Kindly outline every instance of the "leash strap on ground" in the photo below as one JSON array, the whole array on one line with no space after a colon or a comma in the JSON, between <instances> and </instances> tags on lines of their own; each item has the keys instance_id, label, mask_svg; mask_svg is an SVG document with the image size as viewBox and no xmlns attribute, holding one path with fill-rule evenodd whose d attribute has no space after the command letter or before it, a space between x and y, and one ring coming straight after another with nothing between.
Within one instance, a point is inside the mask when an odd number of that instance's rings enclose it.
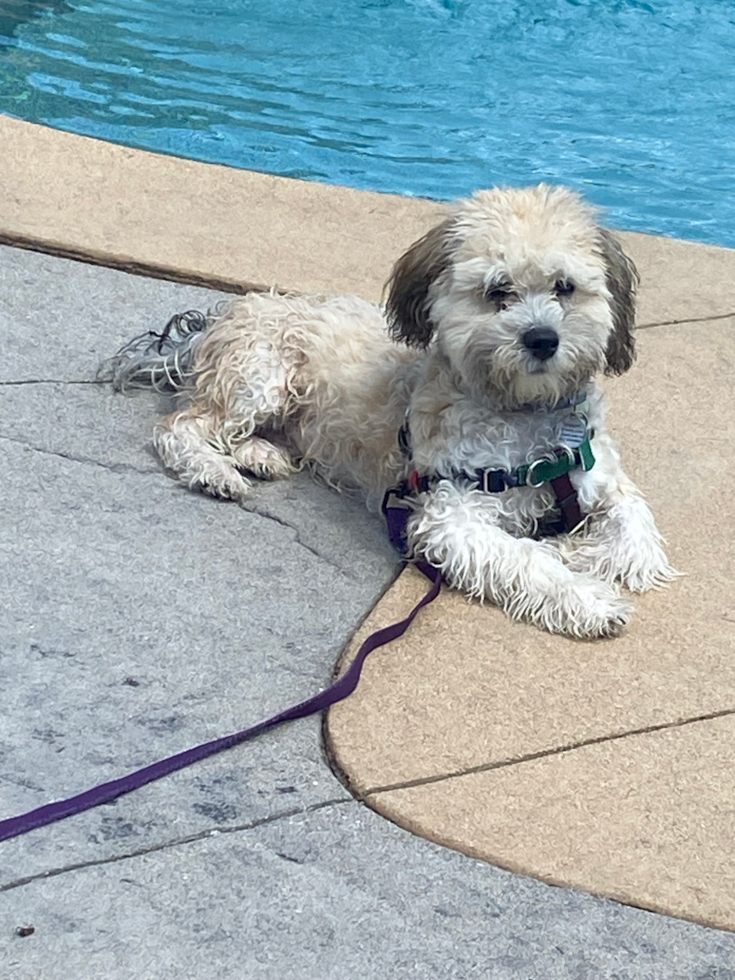
<instances>
[{"instance_id":1,"label":"leash strap on ground","mask_svg":"<svg viewBox=\"0 0 735 980\"><path fill-rule=\"evenodd\" d=\"M441 586L441 572L424 561L415 561L415 565L432 583L431 588L404 619L374 632L364 641L352 663L344 675L324 691L287 709L276 715L249 728L194 747L72 797L45 805L23 814L0 821L0 841L12 838L104 804L204 759L256 737L285 722L300 719L320 712L350 695L357 687L364 661L372 651L402 636L411 624L420 610L438 597Z\"/></svg>"}]
</instances>

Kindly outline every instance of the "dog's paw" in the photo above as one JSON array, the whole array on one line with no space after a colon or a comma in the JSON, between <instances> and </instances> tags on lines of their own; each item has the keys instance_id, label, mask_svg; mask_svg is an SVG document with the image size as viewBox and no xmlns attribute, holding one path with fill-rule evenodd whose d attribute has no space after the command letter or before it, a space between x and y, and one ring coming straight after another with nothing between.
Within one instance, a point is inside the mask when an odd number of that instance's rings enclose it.
<instances>
[{"instance_id":1,"label":"dog's paw","mask_svg":"<svg viewBox=\"0 0 735 980\"><path fill-rule=\"evenodd\" d=\"M265 480L284 479L291 475L295 470L292 460L286 451L265 439L257 437L251 437L233 450L231 454L237 468Z\"/></svg>"},{"instance_id":2,"label":"dog's paw","mask_svg":"<svg viewBox=\"0 0 735 980\"><path fill-rule=\"evenodd\" d=\"M226 460L223 456L223 465L216 468L212 467L203 470L192 478L189 474L185 475L180 480L190 489L217 498L242 503L249 498L252 484L245 478L232 466L225 467Z\"/></svg>"},{"instance_id":3,"label":"dog's paw","mask_svg":"<svg viewBox=\"0 0 735 980\"><path fill-rule=\"evenodd\" d=\"M632 604L621 596L613 587L604 582L591 577L578 575L574 580L560 589L551 608L546 611L544 626L554 631L578 638L613 637L620 635L631 616L633 609Z\"/></svg>"},{"instance_id":4,"label":"dog's paw","mask_svg":"<svg viewBox=\"0 0 735 980\"><path fill-rule=\"evenodd\" d=\"M610 584L618 582L632 592L641 593L653 588L661 587L682 575L670 565L662 548L656 541L639 541L637 548L627 548L618 540L604 542L591 542L583 543L565 557L565 563L571 571L598 579Z\"/></svg>"},{"instance_id":5,"label":"dog's paw","mask_svg":"<svg viewBox=\"0 0 735 980\"><path fill-rule=\"evenodd\" d=\"M569 542L562 555L567 567L574 572L587 574L609 583L620 583L632 592L639 593L664 585L681 575L669 564L664 551L664 541L657 528L653 517L644 500L637 495L629 494L607 513L593 523L589 535L578 542L573 540Z\"/></svg>"},{"instance_id":6,"label":"dog's paw","mask_svg":"<svg viewBox=\"0 0 735 980\"><path fill-rule=\"evenodd\" d=\"M669 564L663 551L659 547L656 554L650 555L641 555L638 561L632 562L617 578L628 590L634 593L642 593L654 588L660 588L684 574L676 570Z\"/></svg>"}]
</instances>

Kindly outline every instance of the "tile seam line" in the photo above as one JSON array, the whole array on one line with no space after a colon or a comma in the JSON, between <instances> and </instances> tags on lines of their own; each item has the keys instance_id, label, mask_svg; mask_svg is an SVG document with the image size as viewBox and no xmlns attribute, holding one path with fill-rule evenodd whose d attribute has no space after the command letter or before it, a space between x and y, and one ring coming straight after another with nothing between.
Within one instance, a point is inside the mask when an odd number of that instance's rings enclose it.
<instances>
[{"instance_id":1,"label":"tile seam line","mask_svg":"<svg viewBox=\"0 0 735 980\"><path fill-rule=\"evenodd\" d=\"M0 380L0 388L5 387L39 385L49 384L58 385L97 386L109 385L109 381L99 380L85 380L52 378L28 378L30 379Z\"/></svg>"},{"instance_id":2,"label":"tile seam line","mask_svg":"<svg viewBox=\"0 0 735 980\"><path fill-rule=\"evenodd\" d=\"M274 814L244 824L211 828L203 831L144 847L122 854L73 863L39 872L0 885L0 894L16 889L40 880L44 880L79 870L117 863L204 840L211 840L231 834L254 830L281 820L344 804L355 804L355 798L346 797L327 800L307 807L295 808Z\"/></svg>"},{"instance_id":3,"label":"tile seam line","mask_svg":"<svg viewBox=\"0 0 735 980\"><path fill-rule=\"evenodd\" d=\"M482 764L465 769L378 786L371 787L363 791L351 790L359 800L364 801L369 797L390 792L459 779L466 776L508 768L543 759L567 754L591 746L603 744L655 733L683 728L699 723L735 715L735 707L693 717L591 738L572 743L489 763Z\"/></svg>"},{"instance_id":4,"label":"tile seam line","mask_svg":"<svg viewBox=\"0 0 735 980\"><path fill-rule=\"evenodd\" d=\"M68 462L94 466L113 473L135 473L142 476L148 476L160 474L160 470L154 468L146 469L124 462L108 463L89 457L77 456L46 448L35 445L27 440L17 438L0 432L0 440L19 446L41 455L62 459Z\"/></svg>"},{"instance_id":5,"label":"tile seam line","mask_svg":"<svg viewBox=\"0 0 735 980\"><path fill-rule=\"evenodd\" d=\"M151 278L241 295L251 291L265 291L271 288L271 284L258 283L247 279L239 280L219 277L191 270L182 269L169 265L159 265L138 260L132 257L122 258L110 253L98 251L89 251L48 239L17 235L5 230L0 230L0 245L22 249L112 270L147 278Z\"/></svg>"},{"instance_id":6,"label":"tile seam line","mask_svg":"<svg viewBox=\"0 0 735 980\"><path fill-rule=\"evenodd\" d=\"M716 314L708 316L676 319L646 323L636 325L634 332L656 328L660 327L673 326L723 320L735 317L735 311L726 313Z\"/></svg>"},{"instance_id":7,"label":"tile seam line","mask_svg":"<svg viewBox=\"0 0 735 980\"><path fill-rule=\"evenodd\" d=\"M77 456L34 445L30 442L10 436L0 432L0 442L5 441L17 445L44 456L61 459L84 466L93 466L114 474L133 473L145 477L160 476L162 471L157 468L148 469L123 462L109 463L89 457ZM255 505L251 506L241 505L241 509L254 517L273 522L279 526L294 532L293 543L304 549L318 559L332 567L345 578L354 578L354 574L349 566L341 565L305 541L299 527ZM372 605L366 615L372 611Z\"/></svg>"},{"instance_id":8,"label":"tile seam line","mask_svg":"<svg viewBox=\"0 0 735 980\"><path fill-rule=\"evenodd\" d=\"M275 286L278 291L288 291L289 287L276 283L265 284L248 280L225 279L191 270L185 270L167 265L158 265L137 260L117 258L111 253L94 253L48 240L19 235L0 230L0 245L19 248L130 274L241 295L251 291L266 291ZM634 330L639 331L662 327L727 319L735 317L735 310L730 312L708 316L658 321L637 324Z\"/></svg>"}]
</instances>

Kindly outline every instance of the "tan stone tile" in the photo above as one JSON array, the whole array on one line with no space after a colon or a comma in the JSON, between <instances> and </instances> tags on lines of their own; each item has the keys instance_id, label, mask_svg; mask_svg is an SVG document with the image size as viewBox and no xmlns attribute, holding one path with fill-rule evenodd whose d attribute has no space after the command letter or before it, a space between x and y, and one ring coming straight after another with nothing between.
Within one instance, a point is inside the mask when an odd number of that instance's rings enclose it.
<instances>
[{"instance_id":1,"label":"tan stone tile","mask_svg":"<svg viewBox=\"0 0 735 980\"><path fill-rule=\"evenodd\" d=\"M145 152L0 117L0 235L6 240L23 239L61 253L90 257L99 262L217 285L275 285L298 290L358 293L377 300L396 256L433 224L442 206L429 202L293 180Z\"/></svg>"},{"instance_id":2,"label":"tan stone tile","mask_svg":"<svg viewBox=\"0 0 735 980\"><path fill-rule=\"evenodd\" d=\"M641 276L637 318L639 324L647 324L709 318L735 313L735 250L668 238L631 233L619 233L626 250L635 261Z\"/></svg>"},{"instance_id":3,"label":"tan stone tile","mask_svg":"<svg viewBox=\"0 0 735 980\"><path fill-rule=\"evenodd\" d=\"M593 745L499 769L371 796L368 803L394 822L422 836L509 869L533 875L551 883L573 886L638 906L728 929L735 929L735 717L728 717Z\"/></svg>"},{"instance_id":4,"label":"tan stone tile","mask_svg":"<svg viewBox=\"0 0 735 980\"><path fill-rule=\"evenodd\" d=\"M688 574L667 589L635 598L636 613L625 635L612 641L580 642L552 636L524 624L511 623L495 608L467 602L459 594L447 592L422 614L404 638L372 654L356 694L330 712L328 726L333 753L357 791L503 761L565 745L735 707L735 608L731 592L735 573L735 499L732 493L735 455L735 416L731 403L731 352L734 320L659 328L641 332L639 363L626 377L608 382L612 403L611 422L621 447L626 470L645 489L676 566ZM423 580L414 570L404 574L372 614L362 632L401 618L423 591Z\"/></svg>"}]
</instances>

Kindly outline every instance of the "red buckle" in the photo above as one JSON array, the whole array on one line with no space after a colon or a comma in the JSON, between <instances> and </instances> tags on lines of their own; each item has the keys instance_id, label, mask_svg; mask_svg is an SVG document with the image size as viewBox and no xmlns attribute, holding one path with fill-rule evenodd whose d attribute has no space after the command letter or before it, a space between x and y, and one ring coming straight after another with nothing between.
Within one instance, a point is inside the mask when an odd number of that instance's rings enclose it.
<instances>
[{"instance_id":1,"label":"red buckle","mask_svg":"<svg viewBox=\"0 0 735 980\"><path fill-rule=\"evenodd\" d=\"M412 491L416 492L418 490L419 482L419 475L417 470L413 470L408 477L408 484Z\"/></svg>"}]
</instances>

